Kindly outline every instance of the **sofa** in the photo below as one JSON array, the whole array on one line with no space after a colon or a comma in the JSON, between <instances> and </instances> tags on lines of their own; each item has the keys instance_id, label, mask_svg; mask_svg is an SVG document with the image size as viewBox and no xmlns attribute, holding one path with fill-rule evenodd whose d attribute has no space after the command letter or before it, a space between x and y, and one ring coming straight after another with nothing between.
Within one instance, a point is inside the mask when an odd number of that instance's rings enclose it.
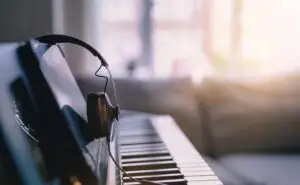
<instances>
[{"instance_id":1,"label":"sofa","mask_svg":"<svg viewBox=\"0 0 300 185\"><path fill-rule=\"evenodd\" d=\"M238 185L245 184L288 185L300 184L300 176L298 172L300 168L300 121L300 89L298 85L300 78L297 72L285 74L262 79L258 81L232 80L221 78L206 78L199 84L195 84L190 78L142 79L115 79L118 92L118 102L123 110L140 111L153 114L167 114L172 116L184 133L203 156L222 181L226 184ZM77 76L79 85L85 95L89 92L101 87L96 78L84 76ZM88 80L89 84L81 83Z\"/></svg>"}]
</instances>

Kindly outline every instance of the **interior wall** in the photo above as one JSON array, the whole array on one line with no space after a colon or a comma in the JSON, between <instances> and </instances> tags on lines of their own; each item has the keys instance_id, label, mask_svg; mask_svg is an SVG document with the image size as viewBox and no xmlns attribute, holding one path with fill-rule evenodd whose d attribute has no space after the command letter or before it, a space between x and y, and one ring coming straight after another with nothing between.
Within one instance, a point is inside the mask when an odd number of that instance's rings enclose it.
<instances>
[{"instance_id":1,"label":"interior wall","mask_svg":"<svg viewBox=\"0 0 300 185\"><path fill-rule=\"evenodd\" d=\"M0 42L6 42L26 40L26 39L46 34L52 33L53 28L52 25L52 1L50 0L0 0Z\"/></svg>"},{"instance_id":2,"label":"interior wall","mask_svg":"<svg viewBox=\"0 0 300 185\"><path fill-rule=\"evenodd\" d=\"M99 46L98 40L100 32L99 30L100 20L99 12L100 8L100 0L91 0L87 1L79 0L53 0L53 33L64 34L78 38L88 43L97 49ZM64 50L68 60L69 64L73 73L79 73L86 72L87 66L95 66L96 64L94 57L89 53L82 48L71 45L64 45Z\"/></svg>"},{"instance_id":3,"label":"interior wall","mask_svg":"<svg viewBox=\"0 0 300 185\"><path fill-rule=\"evenodd\" d=\"M99 13L101 0L89 0L87 1L81 0L5 0L0 0L0 42L7 42L20 41L39 36L54 33L65 34L79 38L97 48L99 48L99 43L100 33L99 29L100 21L100 17ZM67 55L69 64L73 72L83 71L88 66L94 69L98 63L96 63L93 56L81 48L70 45L63 45L66 56Z\"/></svg>"}]
</instances>

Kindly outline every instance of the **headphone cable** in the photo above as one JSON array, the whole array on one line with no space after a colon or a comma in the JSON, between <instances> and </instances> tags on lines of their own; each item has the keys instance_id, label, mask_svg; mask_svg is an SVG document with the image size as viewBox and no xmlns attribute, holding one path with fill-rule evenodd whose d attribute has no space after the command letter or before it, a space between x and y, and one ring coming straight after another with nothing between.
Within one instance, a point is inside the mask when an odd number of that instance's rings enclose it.
<instances>
[{"instance_id":1,"label":"headphone cable","mask_svg":"<svg viewBox=\"0 0 300 185\"><path fill-rule=\"evenodd\" d=\"M83 149L85 152L86 153L87 153L91 160L93 165L96 166L96 162L94 158L87 147L85 145ZM94 169L95 171L95 168Z\"/></svg>"},{"instance_id":2,"label":"headphone cable","mask_svg":"<svg viewBox=\"0 0 300 185\"><path fill-rule=\"evenodd\" d=\"M121 167L113 156L110 148L110 142L108 137L106 138L108 150L110 158L111 158L115 165L121 172L132 180L137 182L141 184L142 184L142 181L139 180L135 178L130 175Z\"/></svg>"}]
</instances>

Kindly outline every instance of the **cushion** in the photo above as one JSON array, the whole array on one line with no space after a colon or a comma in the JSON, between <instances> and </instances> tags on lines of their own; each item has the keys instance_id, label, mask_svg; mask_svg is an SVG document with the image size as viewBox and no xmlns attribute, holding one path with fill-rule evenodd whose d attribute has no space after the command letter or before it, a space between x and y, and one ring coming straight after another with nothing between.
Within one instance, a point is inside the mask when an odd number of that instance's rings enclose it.
<instances>
[{"instance_id":1,"label":"cushion","mask_svg":"<svg viewBox=\"0 0 300 185\"><path fill-rule=\"evenodd\" d=\"M200 109L205 110L208 114L207 118L202 121L207 122L213 139L212 144L215 152L219 154L246 152L285 152L298 151L300 147L300 88L298 88L299 78L294 77L290 78L283 77L281 78L277 77L254 83L246 82L235 82L223 80L209 79L204 80L200 88L198 88L199 105Z\"/></svg>"}]
</instances>

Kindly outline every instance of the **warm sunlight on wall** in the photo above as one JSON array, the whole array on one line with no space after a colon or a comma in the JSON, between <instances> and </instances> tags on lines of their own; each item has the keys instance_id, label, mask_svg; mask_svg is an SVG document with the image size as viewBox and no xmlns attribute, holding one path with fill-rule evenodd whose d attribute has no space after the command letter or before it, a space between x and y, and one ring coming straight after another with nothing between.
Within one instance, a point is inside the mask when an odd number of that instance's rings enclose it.
<instances>
[{"instance_id":1,"label":"warm sunlight on wall","mask_svg":"<svg viewBox=\"0 0 300 185\"><path fill-rule=\"evenodd\" d=\"M286 1L278 0L244 0L243 18L242 55L243 61L247 60L258 61L262 63L263 70L267 72L289 70L300 65L298 65L300 58L299 52L300 34L300 13L299 9L300 5L300 1L296 0L290 0Z\"/></svg>"},{"instance_id":2,"label":"warm sunlight on wall","mask_svg":"<svg viewBox=\"0 0 300 185\"><path fill-rule=\"evenodd\" d=\"M152 34L153 41L154 65L155 77L177 77L190 76L194 79L201 80L205 76L213 72L206 56L205 55L202 42L203 42L202 28L200 22L199 11L200 13L202 0L168 0L164 1L155 1L156 3L153 9L153 36Z\"/></svg>"},{"instance_id":3,"label":"warm sunlight on wall","mask_svg":"<svg viewBox=\"0 0 300 185\"><path fill-rule=\"evenodd\" d=\"M196 76L200 77L212 73L211 65L217 68L221 75L233 73L240 77L255 74L269 74L298 69L300 65L300 32L300 0L294 0L181 0L167 0L163 1L153 1L152 14L152 32L153 62L155 75L162 77L179 76ZM139 20L141 15L139 11L139 0L102 0L101 10L98 15L101 19L101 27L99 33L99 41L101 50L109 61L114 72L121 75L127 75L126 66L131 59L139 58L141 51ZM204 17L202 4L209 4L208 10L210 16ZM237 6L241 10L240 16L236 15ZM201 25L206 17L208 25ZM146 74L143 69L141 74ZM207 32L206 27L211 28Z\"/></svg>"},{"instance_id":4,"label":"warm sunlight on wall","mask_svg":"<svg viewBox=\"0 0 300 185\"><path fill-rule=\"evenodd\" d=\"M212 27L211 32L212 30L211 36L212 34L211 40L213 48L212 49L214 53L217 53L223 57L228 58L230 57L230 43L231 39L230 34L231 20L232 8L232 4L233 0L214 0L213 3L211 11L212 12L211 25Z\"/></svg>"},{"instance_id":5,"label":"warm sunlight on wall","mask_svg":"<svg viewBox=\"0 0 300 185\"><path fill-rule=\"evenodd\" d=\"M293 69L300 67L300 49L299 45L300 41L300 1L296 0L242 0L242 11L240 19L241 23L241 36L239 46L239 53L235 54L239 56L239 62L238 66L241 72L260 73L275 73ZM233 10L233 4L234 0L214 0L212 24L213 29L212 34L212 49L214 54L217 55L230 63L232 58L230 51L230 43L232 42L230 37L231 27L231 17Z\"/></svg>"}]
</instances>

